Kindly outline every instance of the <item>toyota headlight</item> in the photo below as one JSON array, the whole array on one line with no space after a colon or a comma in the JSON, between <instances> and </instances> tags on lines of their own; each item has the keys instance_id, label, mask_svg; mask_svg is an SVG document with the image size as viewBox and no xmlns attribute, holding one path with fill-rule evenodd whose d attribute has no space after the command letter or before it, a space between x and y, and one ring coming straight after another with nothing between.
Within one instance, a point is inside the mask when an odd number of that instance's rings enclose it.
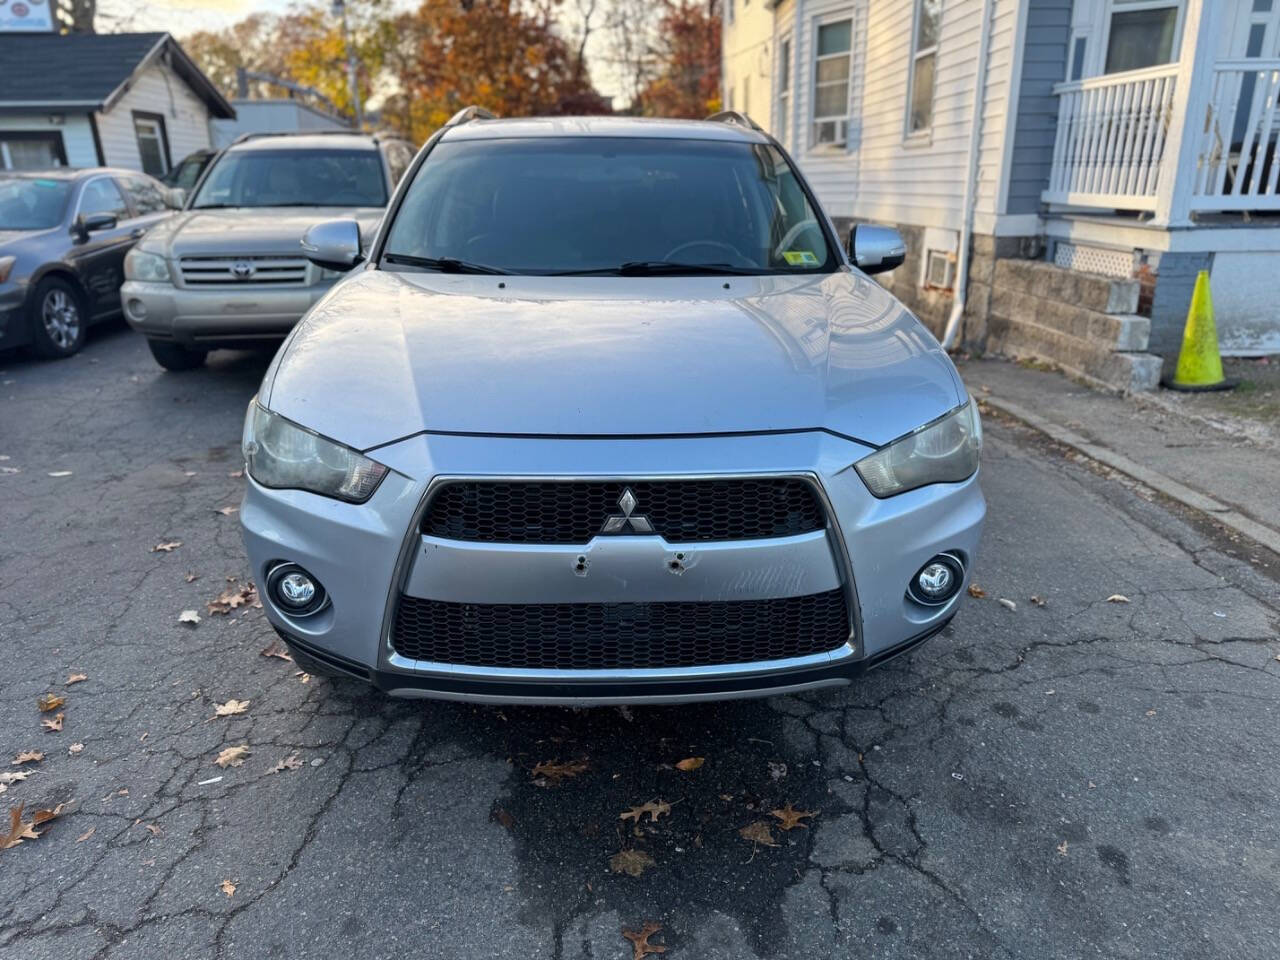
<instances>
[{"instance_id":1,"label":"toyota headlight","mask_svg":"<svg viewBox=\"0 0 1280 960\"><path fill-rule=\"evenodd\" d=\"M973 475L978 468L982 437L980 417L975 403L971 400L963 406L903 437L856 463L855 468L875 497L884 498L934 483L963 481Z\"/></svg>"},{"instance_id":2,"label":"toyota headlight","mask_svg":"<svg viewBox=\"0 0 1280 960\"><path fill-rule=\"evenodd\" d=\"M300 489L353 503L361 503L369 499L389 469L345 446L326 439L267 410L254 398L247 412L242 445L250 477L265 487Z\"/></svg>"},{"instance_id":3,"label":"toyota headlight","mask_svg":"<svg viewBox=\"0 0 1280 960\"><path fill-rule=\"evenodd\" d=\"M134 248L126 256L124 262L124 276L128 280L165 283L170 282L170 275L166 259L161 255L144 251Z\"/></svg>"}]
</instances>

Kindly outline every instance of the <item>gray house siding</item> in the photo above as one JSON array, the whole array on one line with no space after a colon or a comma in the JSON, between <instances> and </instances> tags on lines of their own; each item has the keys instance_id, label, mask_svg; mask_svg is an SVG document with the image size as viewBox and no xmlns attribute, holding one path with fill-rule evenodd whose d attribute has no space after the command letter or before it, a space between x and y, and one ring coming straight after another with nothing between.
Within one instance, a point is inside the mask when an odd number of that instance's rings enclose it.
<instances>
[{"instance_id":1,"label":"gray house siding","mask_svg":"<svg viewBox=\"0 0 1280 960\"><path fill-rule=\"evenodd\" d=\"M1007 212L1011 214L1025 214L1038 212L1042 190L1046 188L1052 162L1058 112L1058 100L1053 94L1053 87L1066 77L1072 6L1071 0L1029 0L1028 15L1012 156Z\"/></svg>"}]
</instances>

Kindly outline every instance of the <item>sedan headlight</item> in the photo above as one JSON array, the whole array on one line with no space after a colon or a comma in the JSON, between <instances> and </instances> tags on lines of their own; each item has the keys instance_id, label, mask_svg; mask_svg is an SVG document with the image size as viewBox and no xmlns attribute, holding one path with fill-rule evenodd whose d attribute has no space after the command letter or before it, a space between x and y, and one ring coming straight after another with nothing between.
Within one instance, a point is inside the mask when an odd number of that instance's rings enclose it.
<instances>
[{"instance_id":1,"label":"sedan headlight","mask_svg":"<svg viewBox=\"0 0 1280 960\"><path fill-rule=\"evenodd\" d=\"M963 406L903 437L856 463L855 468L875 497L884 498L934 483L963 481L974 474L978 467L982 438L980 418L975 403L971 400Z\"/></svg>"},{"instance_id":2,"label":"sedan headlight","mask_svg":"<svg viewBox=\"0 0 1280 960\"><path fill-rule=\"evenodd\" d=\"M249 473L260 485L273 488L295 488L354 503L367 501L388 471L387 467L371 460L345 446L326 439L267 410L255 398L250 404L246 417L242 445Z\"/></svg>"},{"instance_id":3,"label":"sedan headlight","mask_svg":"<svg viewBox=\"0 0 1280 960\"><path fill-rule=\"evenodd\" d=\"M166 259L161 255L144 251L134 248L126 256L124 262L124 272L126 279L130 280L150 282L170 282L170 275Z\"/></svg>"}]
</instances>

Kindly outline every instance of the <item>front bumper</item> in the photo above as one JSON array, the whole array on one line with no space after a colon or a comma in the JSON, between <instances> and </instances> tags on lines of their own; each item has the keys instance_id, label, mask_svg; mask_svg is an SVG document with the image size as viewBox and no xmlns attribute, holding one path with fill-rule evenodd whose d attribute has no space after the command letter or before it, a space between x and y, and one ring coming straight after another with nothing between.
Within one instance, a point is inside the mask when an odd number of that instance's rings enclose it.
<instances>
[{"instance_id":1,"label":"front bumper","mask_svg":"<svg viewBox=\"0 0 1280 960\"><path fill-rule=\"evenodd\" d=\"M130 280L121 285L121 296L124 314L131 327L149 338L177 342L189 348L283 338L310 307L329 291L332 281L303 286L273 287L251 284L194 289L174 285Z\"/></svg>"},{"instance_id":2,"label":"front bumper","mask_svg":"<svg viewBox=\"0 0 1280 960\"><path fill-rule=\"evenodd\" d=\"M952 618L964 590L942 607L923 607L906 596L906 583L925 562L940 551L955 553L971 570L986 507L977 480L926 487L885 501L873 498L849 465L869 451L858 444L817 432L776 436L613 441L419 436L374 451L371 455L392 469L368 504L351 505L299 491L265 489L250 480L240 515L254 576L261 585L271 565L284 560L305 567L329 591L330 606L307 618L293 618L264 596L268 618L294 647L395 695L526 703L614 703L669 702L765 695L847 683L865 670L924 641ZM392 646L392 627L401 595L470 604L677 602L807 596L835 587L845 590L851 618L846 643L824 652L776 660L652 669L526 669L430 662L402 657ZM455 477L630 478L763 475L805 477L820 489L830 522L824 533L749 542L672 544L658 537L597 537L585 546L532 548L442 541L417 532L431 482ZM685 558L680 576L673 575L667 561L678 552ZM679 465L679 470L654 470L654 464ZM588 575L574 569L586 557Z\"/></svg>"},{"instance_id":3,"label":"front bumper","mask_svg":"<svg viewBox=\"0 0 1280 960\"><path fill-rule=\"evenodd\" d=\"M0 286L0 350L25 345L30 339L25 306L29 288L26 283L10 282Z\"/></svg>"}]
</instances>

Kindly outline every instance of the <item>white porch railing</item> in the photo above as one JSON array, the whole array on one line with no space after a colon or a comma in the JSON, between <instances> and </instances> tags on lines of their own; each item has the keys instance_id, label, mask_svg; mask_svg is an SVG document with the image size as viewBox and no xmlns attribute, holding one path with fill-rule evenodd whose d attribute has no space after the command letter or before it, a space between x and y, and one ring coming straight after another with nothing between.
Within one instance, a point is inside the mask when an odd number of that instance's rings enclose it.
<instances>
[{"instance_id":1,"label":"white porch railing","mask_svg":"<svg viewBox=\"0 0 1280 960\"><path fill-rule=\"evenodd\" d=\"M1172 111L1176 76L1179 69L1177 63L1061 84L1054 91L1060 98L1056 142L1048 189L1043 192L1043 200L1049 203L1117 209L1156 210L1158 183Z\"/></svg>"},{"instance_id":2,"label":"white porch railing","mask_svg":"<svg viewBox=\"0 0 1280 960\"><path fill-rule=\"evenodd\" d=\"M1198 211L1280 210L1280 158L1277 154L1277 140L1280 135L1280 60L1249 59L1218 62L1214 67L1211 93L1204 127L1191 133L1197 150L1191 209Z\"/></svg>"}]
</instances>

